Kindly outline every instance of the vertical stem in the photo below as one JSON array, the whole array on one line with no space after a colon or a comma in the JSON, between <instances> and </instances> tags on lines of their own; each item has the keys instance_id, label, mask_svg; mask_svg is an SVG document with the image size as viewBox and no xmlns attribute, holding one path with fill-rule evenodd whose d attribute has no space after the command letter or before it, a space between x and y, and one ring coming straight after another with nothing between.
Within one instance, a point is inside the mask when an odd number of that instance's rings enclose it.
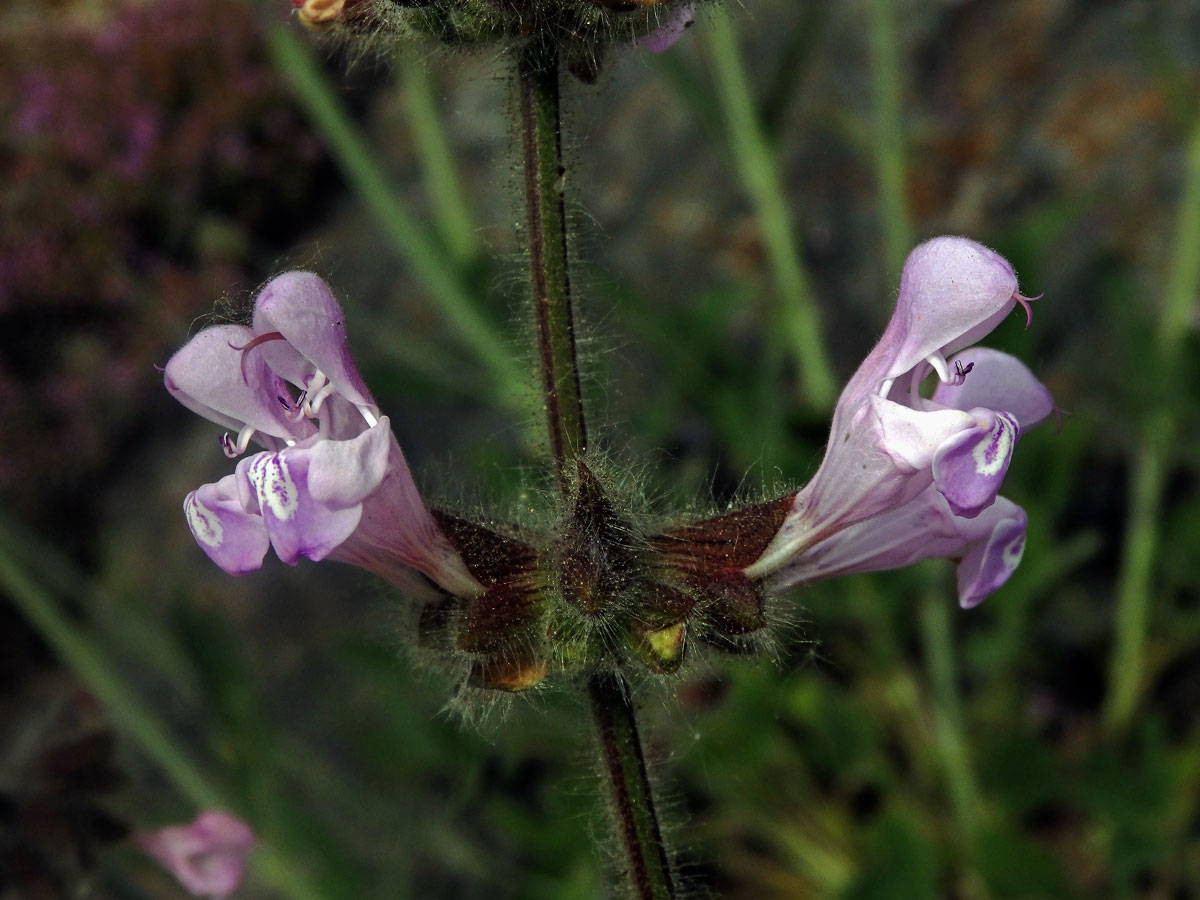
<instances>
[{"instance_id":1,"label":"vertical stem","mask_svg":"<svg viewBox=\"0 0 1200 900\"><path fill-rule=\"evenodd\" d=\"M628 874L638 900L673 900L675 891L669 862L663 841L628 687L619 674L597 673L589 679L588 690L614 809L614 814L628 862Z\"/></svg>"},{"instance_id":2,"label":"vertical stem","mask_svg":"<svg viewBox=\"0 0 1200 900\"><path fill-rule=\"evenodd\" d=\"M576 349L570 283L566 220L563 194L565 171L563 167L558 48L551 40L533 39L520 50L518 64L519 104L524 174L528 211L527 227L530 256L534 310L551 452L555 461L560 487L565 495L569 485L569 463L586 449L586 435Z\"/></svg>"},{"instance_id":3,"label":"vertical stem","mask_svg":"<svg viewBox=\"0 0 1200 900\"><path fill-rule=\"evenodd\" d=\"M532 40L518 52L519 103L534 311L551 449L562 494L568 496L573 478L568 464L586 449L586 435L575 341L563 190L565 171L563 167L558 48L551 41ZM604 767L632 883L638 900L673 900L674 892L667 853L662 839L628 687L619 674L604 672L589 677L588 692Z\"/></svg>"}]
</instances>

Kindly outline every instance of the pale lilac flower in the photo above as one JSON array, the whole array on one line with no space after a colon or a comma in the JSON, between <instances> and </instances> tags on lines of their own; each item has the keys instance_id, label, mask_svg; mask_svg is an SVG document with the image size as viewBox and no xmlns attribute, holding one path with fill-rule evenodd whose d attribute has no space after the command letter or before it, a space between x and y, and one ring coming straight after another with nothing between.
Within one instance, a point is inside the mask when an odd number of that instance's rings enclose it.
<instances>
[{"instance_id":1,"label":"pale lilac flower","mask_svg":"<svg viewBox=\"0 0 1200 900\"><path fill-rule=\"evenodd\" d=\"M793 507L774 541L746 573L779 589L801 582L872 569L890 568L937 556L965 557L960 573L960 601L971 606L1000 585L1017 565L1023 545L1025 514L1006 500L996 509L998 491L1020 433L1052 412L1050 394L1017 359L978 347L950 357L990 331L1020 303L1029 316L1028 298L1020 296L1012 267L997 254L966 238L942 237L915 248L903 269L897 308L882 338L849 382L837 405L825 457L814 479L797 494ZM920 395L921 382L932 372L940 382L928 400Z\"/></svg>"},{"instance_id":2,"label":"pale lilac flower","mask_svg":"<svg viewBox=\"0 0 1200 900\"><path fill-rule=\"evenodd\" d=\"M257 842L251 829L237 818L220 811L202 812L191 824L166 827L156 831L139 835L135 839L141 848L173 875L188 892L197 897L223 900L234 892L243 881L247 856Z\"/></svg>"},{"instance_id":3,"label":"pale lilac flower","mask_svg":"<svg viewBox=\"0 0 1200 900\"><path fill-rule=\"evenodd\" d=\"M634 42L637 47L658 53L664 52L672 47L695 21L695 0L681 0L668 9L665 16L653 31Z\"/></svg>"},{"instance_id":4,"label":"pale lilac flower","mask_svg":"<svg viewBox=\"0 0 1200 900\"><path fill-rule=\"evenodd\" d=\"M930 487L916 498L897 509L853 525L812 547L767 579L768 589L778 592L794 586L845 575L904 567L928 558L958 558L957 578L959 602L965 609L976 605L1004 584L1020 562L1024 548L1027 517L1023 509L1002 496L978 516L970 518L955 515L940 492Z\"/></svg>"},{"instance_id":5,"label":"pale lilac flower","mask_svg":"<svg viewBox=\"0 0 1200 900\"><path fill-rule=\"evenodd\" d=\"M221 442L227 456L239 457L253 440L267 450L241 459L233 474L188 494L184 506L189 526L202 549L224 570L236 576L259 568L269 545L283 561L337 559L360 565L406 587L419 589L423 582L404 567L420 571L450 592L471 597L481 590L424 506L390 426L367 389L350 356L341 309L324 281L308 272L288 272L272 280L256 299L252 326L223 325L203 330L171 358L164 370L166 386L179 401L201 415L230 429Z\"/></svg>"}]
</instances>

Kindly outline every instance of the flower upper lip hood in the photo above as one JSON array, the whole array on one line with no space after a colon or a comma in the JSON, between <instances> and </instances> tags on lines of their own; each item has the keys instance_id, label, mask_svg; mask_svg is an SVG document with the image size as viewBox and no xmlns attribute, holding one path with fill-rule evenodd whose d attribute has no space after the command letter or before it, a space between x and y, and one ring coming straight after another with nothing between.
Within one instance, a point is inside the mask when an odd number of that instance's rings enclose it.
<instances>
[{"instance_id":1,"label":"flower upper lip hood","mask_svg":"<svg viewBox=\"0 0 1200 900\"><path fill-rule=\"evenodd\" d=\"M267 283L256 300L252 326L220 325L200 332L171 358L164 370L165 385L183 405L237 432L236 440L227 434L221 440L227 456L241 456L252 439L267 449L239 460L235 473L190 493L183 504L193 536L214 562L233 575L259 569L269 546L287 563L334 558L358 564L408 588L421 586L421 579L403 568L416 569L450 592L470 596L482 591L424 506L394 434L362 380L349 352L342 310L323 280L307 272L288 272Z\"/></svg>"},{"instance_id":2,"label":"flower upper lip hood","mask_svg":"<svg viewBox=\"0 0 1200 900\"><path fill-rule=\"evenodd\" d=\"M920 245L911 252L903 268L896 309L885 333L847 388L849 393L860 376L882 379L895 379L910 371L921 361L939 356L944 357L972 344L990 332L1011 312L1018 301L1017 279L1011 265L1002 257L980 244L962 237L938 237Z\"/></svg>"},{"instance_id":3,"label":"flower upper lip hood","mask_svg":"<svg viewBox=\"0 0 1200 900\"><path fill-rule=\"evenodd\" d=\"M1018 293L1016 276L1007 261L982 245L961 237L939 237L915 248L904 265L896 309L883 335L856 372L839 398L824 459L813 480L796 495L792 511L764 555L745 570L750 577L765 578L783 570L791 573L792 582L819 577L842 566L826 564L806 572L797 563L835 536L847 548L846 530L902 509L932 489L950 516L969 520L980 515L994 503L1020 432L1046 417L1053 408L1049 393L1020 362L1003 353L976 347L948 358L991 330L1020 303L1028 310L1028 299ZM920 395L921 383L933 371L940 382L930 398ZM922 521L933 523L942 510L927 497ZM956 539L977 531L951 522Z\"/></svg>"},{"instance_id":4,"label":"flower upper lip hood","mask_svg":"<svg viewBox=\"0 0 1200 900\"><path fill-rule=\"evenodd\" d=\"M910 254L903 268L896 308L885 331L842 392L835 410L832 433L838 434L840 420L857 412L863 399L869 395L889 396L892 386L906 375L925 374L932 367L943 382L953 379L945 358L991 332L1019 303L1028 301L1017 292L1017 279L1010 264L993 251L969 239L958 237L938 237L918 246Z\"/></svg>"},{"instance_id":5,"label":"flower upper lip hood","mask_svg":"<svg viewBox=\"0 0 1200 900\"><path fill-rule=\"evenodd\" d=\"M320 372L325 382L315 392L335 393L357 406L379 411L351 357L341 308L324 281L312 272L292 271L278 276L266 285L256 300L253 318L253 331L263 343L261 353L269 368L290 383L311 392L313 380Z\"/></svg>"},{"instance_id":6,"label":"flower upper lip hood","mask_svg":"<svg viewBox=\"0 0 1200 900\"><path fill-rule=\"evenodd\" d=\"M237 443L243 451L252 436L267 449L278 450L288 441L302 440L317 432L311 421L290 416L280 398L290 399L290 393L283 379L269 368L261 354L244 355L242 349L254 340L251 328L237 325L221 325L202 330L170 359L163 371L165 385L174 398L194 412L240 434Z\"/></svg>"}]
</instances>

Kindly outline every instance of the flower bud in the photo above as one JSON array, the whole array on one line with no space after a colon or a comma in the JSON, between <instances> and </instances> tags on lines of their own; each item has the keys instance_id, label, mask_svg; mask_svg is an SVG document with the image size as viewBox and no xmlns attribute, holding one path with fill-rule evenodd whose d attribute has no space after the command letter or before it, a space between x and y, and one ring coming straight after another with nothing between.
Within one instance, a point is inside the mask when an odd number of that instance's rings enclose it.
<instances>
[{"instance_id":1,"label":"flower bud","mask_svg":"<svg viewBox=\"0 0 1200 900\"><path fill-rule=\"evenodd\" d=\"M475 661L467 682L473 687L509 692L519 692L531 689L541 682L547 674L548 666L545 660L531 657L509 658L486 658Z\"/></svg>"},{"instance_id":2,"label":"flower bud","mask_svg":"<svg viewBox=\"0 0 1200 900\"><path fill-rule=\"evenodd\" d=\"M679 669L685 657L687 624L684 620L663 628L635 631L632 635L631 646L644 664L653 671L662 674L671 674Z\"/></svg>"},{"instance_id":3,"label":"flower bud","mask_svg":"<svg viewBox=\"0 0 1200 900\"><path fill-rule=\"evenodd\" d=\"M369 0L291 0L297 11L297 15L301 23L307 27L317 31L325 31L338 24L350 22L365 15L370 5Z\"/></svg>"},{"instance_id":4,"label":"flower bud","mask_svg":"<svg viewBox=\"0 0 1200 900\"><path fill-rule=\"evenodd\" d=\"M565 600L588 616L601 616L611 609L614 600L623 597L636 577L637 561L629 549L633 541L633 529L619 517L591 470L581 460L577 465L578 480L573 503L560 540L558 574L559 588Z\"/></svg>"}]
</instances>

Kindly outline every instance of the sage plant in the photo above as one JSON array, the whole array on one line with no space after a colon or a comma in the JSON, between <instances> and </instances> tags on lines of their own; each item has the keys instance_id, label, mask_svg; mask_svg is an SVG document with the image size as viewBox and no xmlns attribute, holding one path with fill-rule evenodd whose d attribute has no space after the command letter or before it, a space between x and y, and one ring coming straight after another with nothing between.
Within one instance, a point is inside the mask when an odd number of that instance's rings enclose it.
<instances>
[{"instance_id":1,"label":"sage plant","mask_svg":"<svg viewBox=\"0 0 1200 900\"><path fill-rule=\"evenodd\" d=\"M540 530L494 524L511 519L501 511L481 522L425 504L388 421L354 366L343 311L329 286L315 274L287 271L260 291L249 323L203 329L168 362L165 385L180 402L226 429L219 446L234 462L232 473L187 495L186 520L201 550L234 576L260 568L270 548L285 562L336 560L358 565L386 579L421 605L419 642L460 663L464 685L485 692L523 692L552 679L585 690L595 722L596 744L622 849L624 890L639 898L674 898L679 877L661 829L639 736L632 684L680 672L689 658L706 650L752 652L764 646L772 604L797 585L856 572L893 568L936 556L957 559L959 603L971 607L1001 587L1019 564L1025 540L1025 512L998 493L1020 435L1052 412L1051 396L1023 364L1009 355L973 345L1019 307L1032 316L1009 262L967 237L939 237L917 246L907 258L892 320L836 402L825 458L807 486L706 519L635 514L596 464L581 396L569 262L572 236L564 210L560 81L565 70L590 80L614 42L665 49L690 23L694 5L680 0L455 0L296 0L302 22L374 39L407 30L425 31L452 45L499 39L511 45L525 198L530 304L548 432L546 462L557 488L552 526Z\"/></svg>"}]
</instances>

